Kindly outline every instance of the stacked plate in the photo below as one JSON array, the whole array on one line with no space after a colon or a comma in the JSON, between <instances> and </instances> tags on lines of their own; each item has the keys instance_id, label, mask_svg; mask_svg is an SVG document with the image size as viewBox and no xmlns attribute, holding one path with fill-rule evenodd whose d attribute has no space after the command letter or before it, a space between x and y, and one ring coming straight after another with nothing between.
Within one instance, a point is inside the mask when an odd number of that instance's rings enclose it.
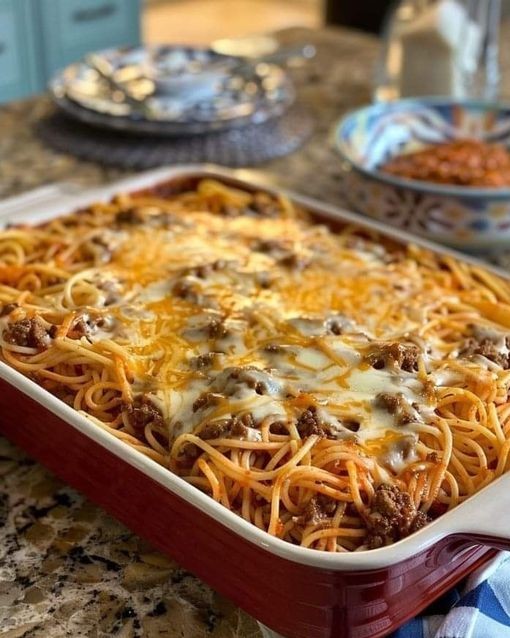
<instances>
[{"instance_id":1,"label":"stacked plate","mask_svg":"<svg viewBox=\"0 0 510 638\"><path fill-rule=\"evenodd\" d=\"M50 83L50 90L56 103L65 113L87 124L133 133L179 136L225 130L263 122L283 114L295 99L293 85L282 67L266 62L256 62L206 49L177 46L156 46L106 50L91 55L59 72Z\"/></svg>"}]
</instances>

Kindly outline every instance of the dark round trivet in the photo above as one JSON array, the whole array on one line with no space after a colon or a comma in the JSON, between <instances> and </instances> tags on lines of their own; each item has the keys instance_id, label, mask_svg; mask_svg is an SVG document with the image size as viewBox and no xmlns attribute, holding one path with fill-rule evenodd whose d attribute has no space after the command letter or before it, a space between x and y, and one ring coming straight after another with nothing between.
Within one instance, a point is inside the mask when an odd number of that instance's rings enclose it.
<instances>
[{"instance_id":1,"label":"dark round trivet","mask_svg":"<svg viewBox=\"0 0 510 638\"><path fill-rule=\"evenodd\" d=\"M295 105L285 115L265 123L219 133L169 138L160 138L153 136L143 136L102 130L77 122L58 112L40 121L36 126L41 139L56 150L74 155L82 159L119 167L135 169L146 169L162 165L173 164L211 162L231 167L248 166L259 164L270 159L286 155L297 149L311 134L313 127L313 119L307 111Z\"/></svg>"}]
</instances>

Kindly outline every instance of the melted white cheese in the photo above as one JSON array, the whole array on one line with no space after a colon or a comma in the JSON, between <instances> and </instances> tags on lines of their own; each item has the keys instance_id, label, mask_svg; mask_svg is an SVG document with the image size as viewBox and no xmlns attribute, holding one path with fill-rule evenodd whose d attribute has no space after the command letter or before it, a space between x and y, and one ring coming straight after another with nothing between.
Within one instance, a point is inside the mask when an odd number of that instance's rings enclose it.
<instances>
[{"instance_id":1,"label":"melted white cheese","mask_svg":"<svg viewBox=\"0 0 510 638\"><path fill-rule=\"evenodd\" d=\"M230 367L223 370L206 370L202 378L195 379L184 392L172 396L169 418L174 424L178 421L179 425L174 434L193 431L201 422L249 412L259 425L267 416L277 420L297 417L296 411L289 407L288 401L307 393L319 407L319 418L340 436L348 431L342 424L342 420L351 420L359 423L358 440L365 441L380 438L388 430L400 435L412 432L412 424L399 425L395 415L379 405L375 399L379 393L402 394L413 417L413 422L421 422L430 415L430 408L426 406L422 383L416 378L416 374L389 369L377 370L366 365L360 366L361 355L339 337L329 337L328 342L335 356L335 361L316 346L299 347L288 346L268 355L271 360L271 367L265 369L246 367L236 370ZM206 392L215 394L214 404L193 410L193 403Z\"/></svg>"}]
</instances>

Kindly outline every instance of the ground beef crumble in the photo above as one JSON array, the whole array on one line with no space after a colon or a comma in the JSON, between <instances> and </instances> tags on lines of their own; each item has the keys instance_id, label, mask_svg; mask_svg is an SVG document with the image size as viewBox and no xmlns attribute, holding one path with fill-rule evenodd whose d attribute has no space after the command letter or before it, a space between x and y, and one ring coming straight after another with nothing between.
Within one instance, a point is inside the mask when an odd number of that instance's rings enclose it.
<instances>
[{"instance_id":1,"label":"ground beef crumble","mask_svg":"<svg viewBox=\"0 0 510 638\"><path fill-rule=\"evenodd\" d=\"M313 435L318 435L321 437L327 437L331 438L333 435L332 429L330 425L322 420L319 414L316 406L312 405L305 409L299 417L296 424L298 432L303 439Z\"/></svg>"},{"instance_id":2,"label":"ground beef crumble","mask_svg":"<svg viewBox=\"0 0 510 638\"><path fill-rule=\"evenodd\" d=\"M419 348L413 344L404 344L397 342L374 345L366 357L370 365L378 370L387 367L396 367L402 370L410 372L417 371L420 352Z\"/></svg>"},{"instance_id":3,"label":"ground beef crumble","mask_svg":"<svg viewBox=\"0 0 510 638\"><path fill-rule=\"evenodd\" d=\"M349 327L350 322L342 317L330 317L324 321L324 326L327 334L337 335L342 335L345 329Z\"/></svg>"},{"instance_id":4,"label":"ground beef crumble","mask_svg":"<svg viewBox=\"0 0 510 638\"><path fill-rule=\"evenodd\" d=\"M220 339L224 338L228 336L229 332L222 320L212 319L209 323L207 327L207 334L210 339Z\"/></svg>"},{"instance_id":5,"label":"ground beef crumble","mask_svg":"<svg viewBox=\"0 0 510 638\"><path fill-rule=\"evenodd\" d=\"M17 308L20 306L16 303L10 303L3 306L0 306L0 317L3 317L8 315L12 312Z\"/></svg>"},{"instance_id":6,"label":"ground beef crumble","mask_svg":"<svg viewBox=\"0 0 510 638\"><path fill-rule=\"evenodd\" d=\"M36 348L42 350L49 346L51 337L49 329L48 331L39 319L37 317L29 319L27 318L9 324L3 334L4 340L11 344L24 347Z\"/></svg>"},{"instance_id":7,"label":"ground beef crumble","mask_svg":"<svg viewBox=\"0 0 510 638\"><path fill-rule=\"evenodd\" d=\"M216 405L221 401L222 397L220 394L216 394L211 392L204 392L193 402L192 409L194 413L202 409L210 407Z\"/></svg>"},{"instance_id":8,"label":"ground beef crumble","mask_svg":"<svg viewBox=\"0 0 510 638\"><path fill-rule=\"evenodd\" d=\"M277 344L269 344L264 347L264 351L268 353L275 354L276 354L280 353L284 351L283 347Z\"/></svg>"},{"instance_id":9,"label":"ground beef crumble","mask_svg":"<svg viewBox=\"0 0 510 638\"><path fill-rule=\"evenodd\" d=\"M208 352L191 358L189 363L191 368L195 370L202 370L213 366L216 362L220 360L224 353L218 352Z\"/></svg>"},{"instance_id":10,"label":"ground beef crumble","mask_svg":"<svg viewBox=\"0 0 510 638\"><path fill-rule=\"evenodd\" d=\"M228 267L228 262L221 259L216 260L216 261L192 267L186 270L184 274L187 275L196 277L200 279L206 279L215 272L223 270Z\"/></svg>"},{"instance_id":11,"label":"ground beef crumble","mask_svg":"<svg viewBox=\"0 0 510 638\"><path fill-rule=\"evenodd\" d=\"M147 395L139 395L134 398L133 402L125 407L129 422L137 434L141 433L147 425L152 423L157 426L164 426L165 422L161 411Z\"/></svg>"},{"instance_id":12,"label":"ground beef crumble","mask_svg":"<svg viewBox=\"0 0 510 638\"><path fill-rule=\"evenodd\" d=\"M485 338L478 340L472 337L467 339L460 350L460 355L467 358L477 355L483 356L504 369L509 369L510 367L510 337L506 337L504 341L506 348L509 352L505 352L498 348L497 344L489 338Z\"/></svg>"},{"instance_id":13,"label":"ground beef crumble","mask_svg":"<svg viewBox=\"0 0 510 638\"><path fill-rule=\"evenodd\" d=\"M255 192L253 196L248 208L245 212L245 214L254 214L263 217L278 217L280 213L280 207L277 201L267 193L261 192Z\"/></svg>"},{"instance_id":14,"label":"ground beef crumble","mask_svg":"<svg viewBox=\"0 0 510 638\"><path fill-rule=\"evenodd\" d=\"M274 239L255 239L252 243L252 249L258 252L264 253L273 256L279 256L285 253L288 249L287 244L280 240Z\"/></svg>"},{"instance_id":15,"label":"ground beef crumble","mask_svg":"<svg viewBox=\"0 0 510 638\"><path fill-rule=\"evenodd\" d=\"M249 427L254 427L254 422L252 417L249 413L240 417L236 416L226 419L216 421L206 424L197 435L203 440L207 440L221 438L241 438L246 437Z\"/></svg>"},{"instance_id":16,"label":"ground beef crumble","mask_svg":"<svg viewBox=\"0 0 510 638\"><path fill-rule=\"evenodd\" d=\"M134 206L130 206L116 213L114 222L118 225L143 225L154 228L166 227L170 226L177 221L175 215L167 211L162 210L152 206Z\"/></svg>"},{"instance_id":17,"label":"ground beef crumble","mask_svg":"<svg viewBox=\"0 0 510 638\"><path fill-rule=\"evenodd\" d=\"M366 515L365 520L367 527L367 535L364 542L371 550L397 541L425 526L430 520L428 516L422 512L417 511L408 493L402 491L395 485L380 484L376 489L370 508L370 512Z\"/></svg>"},{"instance_id":18,"label":"ground beef crumble","mask_svg":"<svg viewBox=\"0 0 510 638\"><path fill-rule=\"evenodd\" d=\"M68 333L68 337L78 339L84 336L88 337L97 331L97 329L102 328L106 330L111 329L112 325L111 318L100 315L94 316L87 313L81 313L74 321L71 328Z\"/></svg>"},{"instance_id":19,"label":"ground beef crumble","mask_svg":"<svg viewBox=\"0 0 510 638\"><path fill-rule=\"evenodd\" d=\"M197 306L208 308L213 308L217 307L217 302L213 299L200 291L200 285L192 281L186 276L184 276L176 281L172 288L172 293L177 297Z\"/></svg>"},{"instance_id":20,"label":"ground beef crumble","mask_svg":"<svg viewBox=\"0 0 510 638\"><path fill-rule=\"evenodd\" d=\"M303 270L310 265L310 259L303 255L290 251L277 260L279 264L291 270L299 272Z\"/></svg>"},{"instance_id":21,"label":"ground beef crumble","mask_svg":"<svg viewBox=\"0 0 510 638\"><path fill-rule=\"evenodd\" d=\"M280 206L277 200L266 193L262 192L255 192L252 196L251 201L245 206L234 205L230 203L225 203L220 206L219 213L227 217L235 217L241 215L245 215L253 217L278 217L280 213Z\"/></svg>"},{"instance_id":22,"label":"ground beef crumble","mask_svg":"<svg viewBox=\"0 0 510 638\"><path fill-rule=\"evenodd\" d=\"M412 408L407 401L402 393L381 393L376 396L375 401L376 406L387 410L390 414L394 415L396 424L401 426L412 422L416 420L416 416Z\"/></svg>"},{"instance_id":23,"label":"ground beef crumble","mask_svg":"<svg viewBox=\"0 0 510 638\"><path fill-rule=\"evenodd\" d=\"M125 209L118 212L115 216L115 223L119 224L135 225L144 223L144 216L142 215L137 207L130 207Z\"/></svg>"},{"instance_id":24,"label":"ground beef crumble","mask_svg":"<svg viewBox=\"0 0 510 638\"><path fill-rule=\"evenodd\" d=\"M278 435L288 435L289 429L285 422L281 421L275 421L277 422L273 422L270 426L270 430L271 434Z\"/></svg>"},{"instance_id":25,"label":"ground beef crumble","mask_svg":"<svg viewBox=\"0 0 510 638\"><path fill-rule=\"evenodd\" d=\"M306 526L319 524L325 520L332 517L336 510L338 502L330 497L319 493L312 497L305 507L301 515L295 518L295 522Z\"/></svg>"},{"instance_id":26,"label":"ground beef crumble","mask_svg":"<svg viewBox=\"0 0 510 638\"><path fill-rule=\"evenodd\" d=\"M188 282L189 281L183 280L178 280L174 285L172 289L173 294L180 298L184 299L188 299L193 293L193 285Z\"/></svg>"}]
</instances>

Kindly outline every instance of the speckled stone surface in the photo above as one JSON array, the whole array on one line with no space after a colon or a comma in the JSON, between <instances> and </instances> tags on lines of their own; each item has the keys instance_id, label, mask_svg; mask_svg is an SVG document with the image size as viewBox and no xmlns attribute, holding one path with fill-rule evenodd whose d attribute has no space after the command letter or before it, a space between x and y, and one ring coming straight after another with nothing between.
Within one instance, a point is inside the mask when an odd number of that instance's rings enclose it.
<instances>
[{"instance_id":1,"label":"speckled stone surface","mask_svg":"<svg viewBox=\"0 0 510 638\"><path fill-rule=\"evenodd\" d=\"M0 438L0 634L4 638L118 637L131 638L138 636L173 638L259 638L259 632L255 622L171 560L153 550L149 545L67 486L62 485L45 470L5 440Z\"/></svg>"},{"instance_id":2,"label":"speckled stone surface","mask_svg":"<svg viewBox=\"0 0 510 638\"><path fill-rule=\"evenodd\" d=\"M0 437L0 638L122 637L173 638L260 638L260 633L254 621L173 562L160 554L74 491L58 482L45 470ZM310 65L294 72L300 100L315 114L316 122L315 133L306 145L290 157L274 160L249 174L333 203L342 203L339 161L329 146L328 136L332 123L345 111L370 101L370 87L377 50L377 39L353 32L328 30L315 33L293 30L280 35L284 42L310 41L317 45L318 55ZM85 185L96 185L127 176L127 172L83 162L44 147L34 133L34 125L53 109L48 99L42 97L0 108L0 199L48 183L65 180Z\"/></svg>"}]
</instances>

